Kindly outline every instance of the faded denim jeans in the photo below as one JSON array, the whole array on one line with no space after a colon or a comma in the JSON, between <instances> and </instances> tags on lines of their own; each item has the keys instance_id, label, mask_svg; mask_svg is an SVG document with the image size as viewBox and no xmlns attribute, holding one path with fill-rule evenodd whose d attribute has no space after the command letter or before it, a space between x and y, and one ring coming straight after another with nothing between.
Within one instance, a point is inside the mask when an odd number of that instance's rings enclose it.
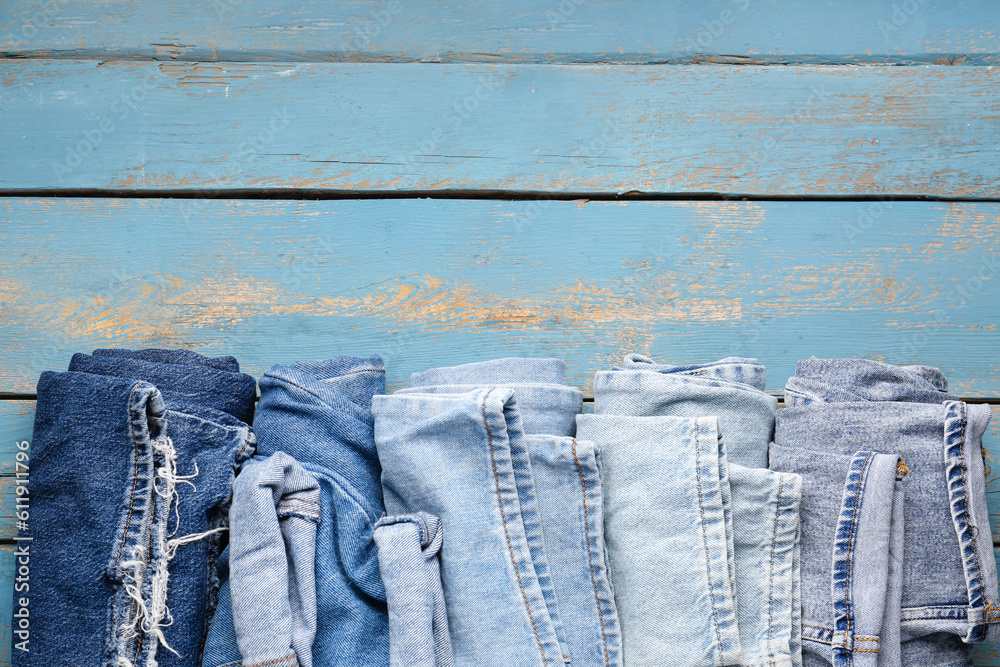
<instances>
[{"instance_id":1,"label":"faded denim jeans","mask_svg":"<svg viewBox=\"0 0 1000 667\"><path fill-rule=\"evenodd\" d=\"M315 479L319 489L319 520L315 541L315 634L311 652L312 667L330 667L343 665L380 667L389 665L389 634L386 601L373 534L376 523L384 513L371 410L372 395L384 392L384 367L379 357L359 358L345 356L321 361L299 361L288 366L274 365L260 380L261 396L254 425L259 445L255 463L283 451ZM260 607L240 604L248 593L235 588L240 582L261 581L253 560L237 558L246 545L233 544L230 549L231 558L229 578L233 618L215 618L223 626L213 627L206 652L215 667L237 655L235 643L246 667L266 655L274 654L278 665L295 665L293 651L301 662L309 657L292 640L309 632L308 599L301 591L303 616L281 617L292 625L287 632L260 633ZM298 563L298 549L292 544L281 545L274 533L268 545L274 563ZM246 511L247 519L273 528L273 515ZM290 587L299 579L289 576L267 581L273 590L282 591L282 581ZM246 508L241 504L233 509L235 522ZM312 521L299 499L301 519ZM234 534L234 539L243 534L254 539L253 530ZM275 555L285 545L285 560ZM242 562L249 569L238 572ZM285 600L284 591L276 599Z\"/></svg>"},{"instance_id":2,"label":"faded denim jeans","mask_svg":"<svg viewBox=\"0 0 1000 667\"><path fill-rule=\"evenodd\" d=\"M62 664L77 667L115 665L197 665L206 627L214 609L215 565L236 465L253 452L254 440L247 422L252 418L256 385L252 377L240 373L234 358L209 359L188 351L154 350L98 350L92 355L74 355L69 372L44 372L40 378L31 456L31 530L20 533L31 554L30 608L31 634L27 652L17 649L18 635L14 632L13 664L19 667Z\"/></svg>"},{"instance_id":3,"label":"faded denim jeans","mask_svg":"<svg viewBox=\"0 0 1000 667\"><path fill-rule=\"evenodd\" d=\"M220 562L220 572L226 584L221 588L215 621L211 626L202 667L228 666L312 667L312 649L317 623L316 586L316 534L321 515L319 482L289 455L279 451L268 457L247 462L234 483L230 543Z\"/></svg>"},{"instance_id":4,"label":"faded denim jeans","mask_svg":"<svg viewBox=\"0 0 1000 667\"><path fill-rule=\"evenodd\" d=\"M380 569L386 590L389 616L390 648L390 667L450 667L454 664L441 579L439 554L443 541L443 531L439 517L422 513L384 517L376 524L374 538L378 547Z\"/></svg>"},{"instance_id":5,"label":"faded denim jeans","mask_svg":"<svg viewBox=\"0 0 1000 667\"><path fill-rule=\"evenodd\" d=\"M882 665L966 665L972 644L1000 637L996 566L987 514L981 440L990 419L990 406L966 404L947 392L947 381L938 369L925 366L896 367L868 359L808 359L798 363L796 374L786 385L786 408L778 412L771 467L801 473L804 480L802 516L804 643L807 665Z\"/></svg>"},{"instance_id":6,"label":"faded denim jeans","mask_svg":"<svg viewBox=\"0 0 1000 667\"><path fill-rule=\"evenodd\" d=\"M728 358L711 364L676 366L656 364L642 355L628 355L621 367L594 376L595 414L578 416L578 436L596 442L604 463L606 533L610 566L622 628L625 667L664 665L716 666L733 665L800 665L798 515L801 481L798 475L775 473L764 468L777 399L764 393L764 369L752 359Z\"/></svg>"},{"instance_id":7,"label":"faded denim jeans","mask_svg":"<svg viewBox=\"0 0 1000 667\"><path fill-rule=\"evenodd\" d=\"M424 512L440 517L444 531L440 566L455 663L461 667L498 666L613 665L620 665L620 632L607 570L604 547L600 461L594 443L574 438L575 416L582 410L582 393L566 384L564 363L558 360L504 359L435 370L411 376L411 388L375 399L376 437L381 458L387 511L393 514Z\"/></svg>"}]
</instances>

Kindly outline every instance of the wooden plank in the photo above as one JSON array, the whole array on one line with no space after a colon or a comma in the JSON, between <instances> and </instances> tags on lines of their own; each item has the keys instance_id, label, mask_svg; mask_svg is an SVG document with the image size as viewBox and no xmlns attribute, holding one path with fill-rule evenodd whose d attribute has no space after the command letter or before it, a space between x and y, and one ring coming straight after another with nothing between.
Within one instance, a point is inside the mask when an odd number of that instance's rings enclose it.
<instances>
[{"instance_id":1,"label":"wooden plank","mask_svg":"<svg viewBox=\"0 0 1000 667\"><path fill-rule=\"evenodd\" d=\"M17 444L31 441L34 415L34 401L22 400L0 400L0 540L5 541L12 539L18 534L14 515L15 509L16 487L22 485L30 472L30 460L21 460L21 467L17 466L17 452L24 452ZM0 582L4 582L2 566L0 566ZM0 619L4 609L0 600ZM0 633L0 645L4 638ZM4 595L0 589L0 598Z\"/></svg>"},{"instance_id":2,"label":"wooden plank","mask_svg":"<svg viewBox=\"0 0 1000 667\"><path fill-rule=\"evenodd\" d=\"M7 667L11 664L11 620L13 609L13 581L16 569L15 556L15 546L11 544L0 544L0 665Z\"/></svg>"},{"instance_id":3,"label":"wooden plank","mask_svg":"<svg viewBox=\"0 0 1000 667\"><path fill-rule=\"evenodd\" d=\"M343 64L220 64L10 60L1 62L0 139L6 158L0 165L0 192L79 189L130 191L363 193L457 191L608 195L630 191L662 195L719 194L767 196L927 196L974 199L1000 197L1000 68L930 67L755 67L703 66Z\"/></svg>"},{"instance_id":4,"label":"wooden plank","mask_svg":"<svg viewBox=\"0 0 1000 667\"><path fill-rule=\"evenodd\" d=\"M262 0L177 1L168 3L108 3L103 0L6 0L0 8L0 57L150 58L201 61L234 60L399 61L547 63L581 62L650 63L728 62L837 64L874 63L897 64L925 63L1000 64L1000 7L991 0L957 3L940 0L807 0L779 3L754 0L726 0L704 3L561 0L540 3L524 0L495 3L440 2L428 0L349 0L333 4L314 1L287 2L278 7Z\"/></svg>"},{"instance_id":5,"label":"wooden plank","mask_svg":"<svg viewBox=\"0 0 1000 667\"><path fill-rule=\"evenodd\" d=\"M998 308L1000 204L913 202L513 202L457 200L345 200L307 201L41 198L0 198L0 243L7 259L0 267L0 340L0 390L31 392L41 370L65 368L73 352L104 346L181 346L212 354L234 354L254 376L272 364L342 354L381 354L387 357L389 386L402 387L413 370L509 355L565 356L573 383L588 389L594 371L606 368L632 350L677 363L707 361L734 354L759 357L768 367L769 387L779 391L799 360L811 355L876 357L891 363L924 363L941 367L960 396L1000 397L1000 312Z\"/></svg>"}]
</instances>

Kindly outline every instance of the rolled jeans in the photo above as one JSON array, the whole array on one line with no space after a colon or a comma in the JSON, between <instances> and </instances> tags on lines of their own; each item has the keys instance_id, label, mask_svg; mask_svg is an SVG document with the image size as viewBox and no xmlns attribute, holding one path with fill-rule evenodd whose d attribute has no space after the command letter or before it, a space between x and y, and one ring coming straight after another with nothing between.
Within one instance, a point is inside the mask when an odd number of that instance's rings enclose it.
<instances>
[{"instance_id":1,"label":"rolled jeans","mask_svg":"<svg viewBox=\"0 0 1000 667\"><path fill-rule=\"evenodd\" d=\"M620 369L595 374L595 414L578 416L578 435L598 443L604 463L606 531L611 574L621 620L625 665L800 665L798 515L801 478L764 469L777 399L764 393L764 369L752 359L729 358L710 364L686 366L660 365L640 355L628 355ZM747 466L732 463L730 447L737 458Z\"/></svg>"},{"instance_id":2,"label":"rolled jeans","mask_svg":"<svg viewBox=\"0 0 1000 667\"><path fill-rule=\"evenodd\" d=\"M220 592L216 620L211 627L202 667L229 665L280 667L312 667L312 645L315 637L317 620L315 571L317 529L321 516L319 481L289 455L279 451L269 457L248 461L234 482L230 543L220 560L220 572L225 583Z\"/></svg>"},{"instance_id":3,"label":"rolled jeans","mask_svg":"<svg viewBox=\"0 0 1000 667\"><path fill-rule=\"evenodd\" d=\"M997 578L986 505L981 439L990 419L989 406L966 404L947 392L947 381L938 369L925 366L896 367L868 359L808 359L798 363L796 374L786 385L786 408L778 412L772 458L773 468L800 472L805 480L802 515L804 645L807 665L876 664L881 665L966 665L972 644L998 637ZM844 532L881 522L886 528L845 553ZM872 582L866 590L858 583L846 584L854 562ZM868 616L867 629L856 615Z\"/></svg>"},{"instance_id":4,"label":"rolled jeans","mask_svg":"<svg viewBox=\"0 0 1000 667\"><path fill-rule=\"evenodd\" d=\"M260 609L239 601L250 593L236 588L265 577L252 559L237 560L239 544L232 545L229 578L222 586L231 588L232 617L216 616L206 648L206 667L235 664L241 654L244 666L262 664L259 659L274 654L275 666L311 658L312 667L330 667L342 665L382 667L389 665L389 634L385 591L380 573L373 528L384 512L371 409L372 396L384 391L384 365L379 357L361 358L344 356L320 361L303 361L271 367L260 380L261 396L254 424L259 446L255 464L283 452L315 480L319 489L318 525L315 540L315 633L310 657L290 639L308 632L310 607L302 606L303 616L280 617L292 629L269 634L260 631ZM299 562L295 543L282 543L273 531L268 545L274 564ZM234 508L234 520L243 511L249 522L265 522L242 533L252 538L265 527L275 525L273 513L255 513L242 506ZM281 576L264 580L277 591L275 601L288 599L283 583L293 584L297 579ZM306 521L313 519L300 511ZM276 556L284 549L284 559Z\"/></svg>"},{"instance_id":5,"label":"rolled jeans","mask_svg":"<svg viewBox=\"0 0 1000 667\"><path fill-rule=\"evenodd\" d=\"M389 513L425 512L440 517L446 534L439 558L455 665L620 665L620 632L605 560L599 455L592 443L574 438L575 416L582 408L582 393L565 385L565 366L560 360L503 359L414 374L409 388L375 400L376 437L383 466L383 486Z\"/></svg>"},{"instance_id":6,"label":"rolled jeans","mask_svg":"<svg viewBox=\"0 0 1000 667\"><path fill-rule=\"evenodd\" d=\"M443 539L443 531L439 518L422 512L417 514L383 517L376 525L374 537L378 547L380 568L386 590L389 616L390 667L450 667L454 664L441 579L439 554Z\"/></svg>"},{"instance_id":7,"label":"rolled jeans","mask_svg":"<svg viewBox=\"0 0 1000 667\"><path fill-rule=\"evenodd\" d=\"M215 609L215 564L224 525L235 467L253 451L254 439L244 419L251 419L256 386L252 377L240 373L235 358L209 359L188 351L154 350L98 350L92 355L74 355L69 372L44 372L39 380L29 490L31 504L30 529L21 531L19 546L31 552L30 641L20 651L15 627L12 663L18 667L40 665L197 665L208 620ZM15 615L19 595L15 589Z\"/></svg>"}]
</instances>

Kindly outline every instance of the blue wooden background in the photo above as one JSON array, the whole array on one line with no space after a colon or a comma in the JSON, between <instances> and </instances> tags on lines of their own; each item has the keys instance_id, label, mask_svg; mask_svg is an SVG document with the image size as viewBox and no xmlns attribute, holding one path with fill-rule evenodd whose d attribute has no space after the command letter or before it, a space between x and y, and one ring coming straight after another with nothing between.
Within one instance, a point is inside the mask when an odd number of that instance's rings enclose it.
<instances>
[{"instance_id":1,"label":"blue wooden background","mask_svg":"<svg viewBox=\"0 0 1000 667\"><path fill-rule=\"evenodd\" d=\"M705 3L562 0L505 3L350 0L344 2L5 0L0 7L0 520L0 665L9 664L13 520L13 459L17 441L30 440L35 382L41 370L65 368L72 353L102 346L163 346L234 355L256 376L273 363L341 354L383 354L391 389L404 385L409 372L508 354L566 358L572 381L588 392L592 374L634 350L674 363L706 361L729 355L757 356L767 365L770 389L777 395L799 357L855 356L940 366L963 397L997 406L986 444L990 469L1000 454L1000 7L996 0L717 0ZM994 535L1000 535L1000 481L991 470L989 492ZM1000 666L998 646L978 648L975 664Z\"/></svg>"}]
</instances>

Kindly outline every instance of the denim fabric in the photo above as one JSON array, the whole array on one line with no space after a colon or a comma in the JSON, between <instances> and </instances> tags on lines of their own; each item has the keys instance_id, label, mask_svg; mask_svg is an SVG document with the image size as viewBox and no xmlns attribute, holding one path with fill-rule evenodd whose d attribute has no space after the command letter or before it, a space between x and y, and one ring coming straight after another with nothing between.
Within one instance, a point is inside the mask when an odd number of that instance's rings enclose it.
<instances>
[{"instance_id":1,"label":"denim fabric","mask_svg":"<svg viewBox=\"0 0 1000 667\"><path fill-rule=\"evenodd\" d=\"M230 363L225 371L191 352L153 350L125 353L98 351L94 356L74 355L70 373L44 372L39 381L32 457L30 534L32 555L31 608L32 634L29 653L13 649L14 665L196 665L214 602L214 568L236 465L254 450L251 429L238 417L252 415L255 382Z\"/></svg>"},{"instance_id":2,"label":"denim fabric","mask_svg":"<svg viewBox=\"0 0 1000 667\"><path fill-rule=\"evenodd\" d=\"M321 516L316 537L315 575L317 620L312 651L313 667L343 666L384 666L389 664L389 631L385 592L379 570L377 549L373 537L374 526L384 512L370 406L373 395L384 392L384 367L379 357L359 358L345 356L321 361L299 361L288 366L274 365L260 380L261 396L254 424L259 449L255 461L282 451L294 459L319 483ZM240 636L240 593L232 590L236 638L225 627L213 632L213 656L233 655L232 642ZM236 582L235 549L229 575L231 584Z\"/></svg>"},{"instance_id":3,"label":"denim fabric","mask_svg":"<svg viewBox=\"0 0 1000 667\"><path fill-rule=\"evenodd\" d=\"M423 513L408 515L384 517L376 524L374 538L378 547L380 569L387 593L390 641L390 667L450 667L454 664L441 579L439 554L443 539L443 532L439 518Z\"/></svg>"},{"instance_id":4,"label":"denim fabric","mask_svg":"<svg viewBox=\"0 0 1000 667\"><path fill-rule=\"evenodd\" d=\"M406 401L414 398L475 393L476 389L496 384L515 391L517 412L523 434L516 447L524 447L525 465L515 470L521 510L535 570L562 652L576 665L620 665L620 633L604 548L603 505L599 453L593 443L572 438L576 428L575 416L582 411L582 392L566 385L565 363L557 359L500 359L449 368L440 368L411 376L411 388L396 392L393 399Z\"/></svg>"},{"instance_id":5,"label":"denim fabric","mask_svg":"<svg viewBox=\"0 0 1000 667\"><path fill-rule=\"evenodd\" d=\"M269 457L248 462L241 471L234 484L231 514L231 539L225 555L227 586L223 587L217 614L209 632L202 667L230 665L281 667L311 667L313 642L317 624L315 570L317 524L320 519L320 487L315 477L284 452L278 452Z\"/></svg>"},{"instance_id":6,"label":"denim fabric","mask_svg":"<svg viewBox=\"0 0 1000 667\"><path fill-rule=\"evenodd\" d=\"M553 667L562 663L562 650L536 570L527 533L540 531L537 506L524 511L515 477L530 472L524 436L511 389L495 388L464 394L432 396L415 395L375 397L376 437L383 468L382 483L389 514L427 512L440 517L449 535L441 550L441 571L455 662L459 666L531 666Z\"/></svg>"},{"instance_id":7,"label":"denim fabric","mask_svg":"<svg viewBox=\"0 0 1000 667\"><path fill-rule=\"evenodd\" d=\"M997 580L986 508L981 439L990 418L989 406L964 404L947 392L947 382L939 370L924 366L897 367L869 360L810 360L798 362L797 374L786 383L786 408L778 412L771 467L800 472L806 480L802 511L804 631L808 665L845 664L846 654L863 664L856 632L879 638L879 665L967 665L969 644L998 637ZM851 560L843 558L845 514L849 510L858 515L854 523L891 526L882 536L857 542L867 555L853 558L875 572L860 575L874 577L868 596L855 603L854 611L868 615L867 628L855 617L852 634L845 632L852 590L845 583ZM891 464L875 465L880 456L899 463L901 481L889 483ZM871 455L870 471L863 462ZM881 612L880 633L876 622Z\"/></svg>"},{"instance_id":8,"label":"denim fabric","mask_svg":"<svg viewBox=\"0 0 1000 667\"><path fill-rule=\"evenodd\" d=\"M711 363L680 366L656 363L641 354L625 355L622 365L612 370L625 375L603 386L599 393L595 386L595 413L641 416L656 415L687 417L717 416L725 438L727 459L732 464L754 468L768 468L768 445L772 440L777 399L763 391L766 386L765 368L754 359L730 357ZM624 382L624 376L631 376L631 382Z\"/></svg>"},{"instance_id":9,"label":"denim fabric","mask_svg":"<svg viewBox=\"0 0 1000 667\"><path fill-rule=\"evenodd\" d=\"M628 355L622 367L595 375L595 415L578 417L580 436L595 440L607 464L605 488L609 553L622 627L626 665L682 664L693 665L800 665L798 514L801 478L764 469L777 400L764 393L764 369L753 359L728 358L711 364L688 366L659 365L640 355ZM628 521L638 506L653 514L662 505L668 525L693 528L701 537L679 530L668 538L656 534L657 526ZM672 578L700 567L711 584L708 598ZM649 614L646 585L651 581L664 600L666 615ZM674 498L673 504L650 498L646 485ZM695 618L679 610L704 605L709 615ZM750 467L733 464L730 451ZM687 566L666 572L681 558ZM648 638L655 632L666 638L659 643ZM703 619L711 619L711 632L703 626ZM693 575L682 577L689 587Z\"/></svg>"},{"instance_id":10,"label":"denim fabric","mask_svg":"<svg viewBox=\"0 0 1000 667\"><path fill-rule=\"evenodd\" d=\"M605 523L609 564L621 626L625 667L649 665L739 665L741 656L733 579L731 518L724 510L720 457L721 442L716 418L626 417L603 415L579 415L578 436L598 443L602 453L605 496Z\"/></svg>"}]
</instances>

